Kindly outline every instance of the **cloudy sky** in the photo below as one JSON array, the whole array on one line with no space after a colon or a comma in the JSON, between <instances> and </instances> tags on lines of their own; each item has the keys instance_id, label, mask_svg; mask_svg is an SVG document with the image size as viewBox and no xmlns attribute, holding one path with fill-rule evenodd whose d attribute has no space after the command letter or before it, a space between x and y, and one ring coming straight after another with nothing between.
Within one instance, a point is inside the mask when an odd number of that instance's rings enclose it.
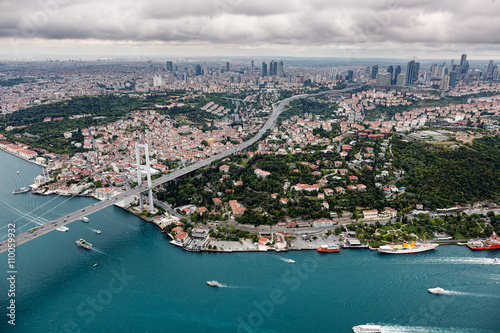
<instances>
[{"instance_id":1,"label":"cloudy sky","mask_svg":"<svg viewBox=\"0 0 500 333\"><path fill-rule=\"evenodd\" d=\"M0 0L0 56L20 56L28 54L97 55L209 56L311 56L344 57L381 57L458 58L462 52L476 59L500 59L500 0L270 0L38 0Z\"/></svg>"}]
</instances>

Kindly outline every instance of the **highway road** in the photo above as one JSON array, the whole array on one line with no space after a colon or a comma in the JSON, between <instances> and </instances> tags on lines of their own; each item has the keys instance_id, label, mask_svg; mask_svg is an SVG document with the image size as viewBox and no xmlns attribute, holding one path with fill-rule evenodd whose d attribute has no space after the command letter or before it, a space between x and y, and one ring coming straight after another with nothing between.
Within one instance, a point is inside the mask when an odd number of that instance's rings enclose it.
<instances>
[{"instance_id":1,"label":"highway road","mask_svg":"<svg viewBox=\"0 0 500 333\"><path fill-rule=\"evenodd\" d=\"M330 92L341 92L356 89L356 86L338 90L327 91L313 94L306 94L296 95L283 100L276 104L273 104L273 111L267 121L254 137L231 149L210 157L202 161L197 162L186 167L163 176L152 181L152 188L185 175L191 172L206 166L217 160L225 158L235 153L246 149L256 142L261 139L264 134L275 125L276 121L286 105L290 102L304 97L320 95ZM18 246L33 239L52 231L59 227L70 223L83 217L110 206L122 200L127 197L136 195L149 189L146 186L142 185L118 194L107 200L97 202L84 208L61 217L43 225L39 226L37 230L31 233L25 232L18 234L14 237L14 243ZM0 253L8 250L8 238L0 243Z\"/></svg>"}]
</instances>

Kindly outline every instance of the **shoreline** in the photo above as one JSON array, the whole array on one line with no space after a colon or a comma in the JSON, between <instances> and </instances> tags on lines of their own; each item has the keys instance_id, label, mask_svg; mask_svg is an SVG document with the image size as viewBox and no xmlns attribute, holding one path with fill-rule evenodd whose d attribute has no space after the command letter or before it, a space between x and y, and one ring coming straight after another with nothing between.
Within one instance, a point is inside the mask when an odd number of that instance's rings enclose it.
<instances>
[{"instance_id":1,"label":"shoreline","mask_svg":"<svg viewBox=\"0 0 500 333\"><path fill-rule=\"evenodd\" d=\"M37 162L33 160L29 159L27 159L19 155L9 151L3 148L0 148L2 151L7 153L11 155L19 158L27 162L37 165L41 167L45 166L44 165Z\"/></svg>"},{"instance_id":2,"label":"shoreline","mask_svg":"<svg viewBox=\"0 0 500 333\"><path fill-rule=\"evenodd\" d=\"M240 252L270 252L268 251L281 252L311 250L317 250L321 241L330 243L332 240L328 238L327 239L321 238L321 240L312 244L297 244L291 245L280 243L283 246L273 247L268 247L267 244L261 245L257 245L252 243L244 245L245 239L241 240L235 245L229 241L222 241L214 239L210 240L209 243L213 242L216 243L215 248L207 248L205 244L203 248L192 250L185 248L183 243L176 244L172 244L176 246L181 247L188 252L221 252L225 253ZM136 216L149 223L153 223L162 228L151 219L140 215L130 209L114 204L113 205L122 209ZM465 240L449 240L443 241L435 240L434 242L440 245L457 245ZM0 149L13 156L23 159L23 160L43 167L43 165L32 160L27 159L5 149ZM99 201L101 201L92 194L66 194L65 196L91 197ZM53 194L58 195L57 193L35 193L37 192L31 194L44 195L49 195ZM263 232L270 233L274 232L271 227ZM312 232L323 232L326 230L320 229ZM300 237L305 234L296 234L300 241ZM290 228L290 231L297 231L297 229ZM289 233L289 231L284 231L285 233ZM161 233L165 233L162 229Z\"/></svg>"}]
</instances>

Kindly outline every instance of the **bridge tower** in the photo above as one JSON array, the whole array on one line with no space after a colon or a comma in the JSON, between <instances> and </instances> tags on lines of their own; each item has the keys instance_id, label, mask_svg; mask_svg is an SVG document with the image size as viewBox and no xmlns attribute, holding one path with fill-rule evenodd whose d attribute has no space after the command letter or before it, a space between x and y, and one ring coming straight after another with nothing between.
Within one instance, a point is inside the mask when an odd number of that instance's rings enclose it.
<instances>
[{"instance_id":1,"label":"bridge tower","mask_svg":"<svg viewBox=\"0 0 500 333\"><path fill-rule=\"evenodd\" d=\"M148 148L148 144L140 144L136 142L135 147L136 154L137 172L137 178L138 186L142 186L142 179L141 170L146 170L147 175L148 193L149 198L148 202L149 202L150 213L153 214L154 212L154 205L152 191L151 175ZM145 154L146 164L141 166L140 152L140 148L144 148ZM140 201L140 205L141 211L143 208L143 195L141 191L139 201Z\"/></svg>"}]
</instances>

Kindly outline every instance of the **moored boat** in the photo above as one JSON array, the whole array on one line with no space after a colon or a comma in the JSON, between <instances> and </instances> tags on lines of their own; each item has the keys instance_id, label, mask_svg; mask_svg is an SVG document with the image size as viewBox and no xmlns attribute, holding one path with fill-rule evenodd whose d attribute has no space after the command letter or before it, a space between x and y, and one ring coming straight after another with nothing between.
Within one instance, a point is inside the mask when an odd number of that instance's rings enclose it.
<instances>
[{"instance_id":1,"label":"moored boat","mask_svg":"<svg viewBox=\"0 0 500 333\"><path fill-rule=\"evenodd\" d=\"M354 333L381 333L382 331L382 329L380 325L375 325L368 324L364 325L361 325L355 326L352 328Z\"/></svg>"},{"instance_id":2,"label":"moored boat","mask_svg":"<svg viewBox=\"0 0 500 333\"><path fill-rule=\"evenodd\" d=\"M472 240L467 243L467 246L472 250L485 250L500 249L500 241L497 236L495 232L494 231L490 237L491 238L484 239Z\"/></svg>"},{"instance_id":3,"label":"moored boat","mask_svg":"<svg viewBox=\"0 0 500 333\"><path fill-rule=\"evenodd\" d=\"M27 187L23 187L21 188L13 191L13 194L17 194L29 192L30 190L31 189Z\"/></svg>"},{"instance_id":4,"label":"moored boat","mask_svg":"<svg viewBox=\"0 0 500 333\"><path fill-rule=\"evenodd\" d=\"M318 250L316 251L325 253L330 252L339 252L340 250L340 248L336 245L322 245L316 249Z\"/></svg>"},{"instance_id":5,"label":"moored boat","mask_svg":"<svg viewBox=\"0 0 500 333\"><path fill-rule=\"evenodd\" d=\"M92 244L88 242L81 238L77 240L76 243L79 246L87 249L91 249L92 248Z\"/></svg>"},{"instance_id":6,"label":"moored boat","mask_svg":"<svg viewBox=\"0 0 500 333\"><path fill-rule=\"evenodd\" d=\"M393 254L398 254L417 253L429 251L434 249L440 244L426 243L418 244L414 242L408 243L404 242L403 244L396 244L386 245L380 246L378 250L380 253Z\"/></svg>"}]
</instances>

